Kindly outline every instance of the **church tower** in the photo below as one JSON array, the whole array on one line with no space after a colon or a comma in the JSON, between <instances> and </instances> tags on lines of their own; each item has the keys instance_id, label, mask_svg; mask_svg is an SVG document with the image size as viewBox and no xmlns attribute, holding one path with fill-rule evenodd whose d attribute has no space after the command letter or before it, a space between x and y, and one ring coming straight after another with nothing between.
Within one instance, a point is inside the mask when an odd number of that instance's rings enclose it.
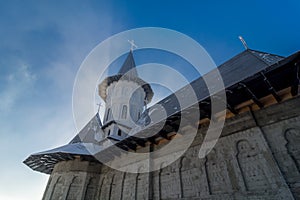
<instances>
[{"instance_id":1,"label":"church tower","mask_svg":"<svg viewBox=\"0 0 300 200\"><path fill-rule=\"evenodd\" d=\"M137 72L132 50L130 50L126 59L119 71L117 75L112 76L108 77L101 82L98 87L99 91L99 96L106 102L106 106L102 129L104 130L105 137L116 140L122 140L129 132L135 125L140 118L142 113L145 109L146 105L150 102L153 96L153 92L149 84L144 81L139 77Z\"/></svg>"}]
</instances>

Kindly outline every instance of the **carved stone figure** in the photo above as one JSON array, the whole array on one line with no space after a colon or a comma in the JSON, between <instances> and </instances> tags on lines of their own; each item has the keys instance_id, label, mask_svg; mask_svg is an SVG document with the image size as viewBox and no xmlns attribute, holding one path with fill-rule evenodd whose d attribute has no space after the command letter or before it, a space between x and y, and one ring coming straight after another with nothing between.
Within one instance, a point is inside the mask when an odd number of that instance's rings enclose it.
<instances>
[{"instance_id":1,"label":"carved stone figure","mask_svg":"<svg viewBox=\"0 0 300 200\"><path fill-rule=\"evenodd\" d=\"M90 178L87 185L85 193L84 200L87 200L94 199L95 194L96 190L96 184L97 186L96 178Z\"/></svg>"},{"instance_id":2,"label":"carved stone figure","mask_svg":"<svg viewBox=\"0 0 300 200\"><path fill-rule=\"evenodd\" d=\"M287 141L287 142L286 146L288 151L290 155L294 161L297 167L298 171L300 171L300 130L298 129L292 128L285 130L285 137Z\"/></svg>"},{"instance_id":3,"label":"carved stone figure","mask_svg":"<svg viewBox=\"0 0 300 200\"><path fill-rule=\"evenodd\" d=\"M214 149L207 155L207 159L205 165L207 173L207 177L209 185L209 188L210 194L214 194L227 193L229 189L228 187L231 185L227 170L226 164L225 162L215 149Z\"/></svg>"},{"instance_id":4,"label":"carved stone figure","mask_svg":"<svg viewBox=\"0 0 300 200\"><path fill-rule=\"evenodd\" d=\"M123 188L123 194L122 196L124 200L126 199L130 200L135 198L135 194L136 182L135 183L136 178L136 174L132 173L126 173L126 175L124 179Z\"/></svg>"},{"instance_id":5,"label":"carved stone figure","mask_svg":"<svg viewBox=\"0 0 300 200\"><path fill-rule=\"evenodd\" d=\"M66 200L76 200L78 196L80 193L81 189L80 188L82 187L81 183L82 185L82 180L78 177L74 177L69 188Z\"/></svg>"},{"instance_id":6,"label":"carved stone figure","mask_svg":"<svg viewBox=\"0 0 300 200\"><path fill-rule=\"evenodd\" d=\"M62 177L58 177L58 178L54 186L53 191L53 192L50 197L51 200L58 199L58 200L62 198L63 190L64 178Z\"/></svg>"},{"instance_id":7,"label":"carved stone figure","mask_svg":"<svg viewBox=\"0 0 300 200\"><path fill-rule=\"evenodd\" d=\"M160 177L161 191L161 199L176 198L178 198L180 195L181 191L180 186L180 182L179 175L178 171L175 170L178 169L176 164L178 163L172 163L172 164L162 169Z\"/></svg>"},{"instance_id":8,"label":"carved stone figure","mask_svg":"<svg viewBox=\"0 0 300 200\"><path fill-rule=\"evenodd\" d=\"M259 155L257 149L253 148L250 144L248 140L241 140L237 142L237 149L238 153L237 155L239 166L240 166L243 177L245 184L246 190L252 191L259 190L267 189L269 186L268 180L264 170L264 166L261 165L260 159L262 159Z\"/></svg>"}]
</instances>

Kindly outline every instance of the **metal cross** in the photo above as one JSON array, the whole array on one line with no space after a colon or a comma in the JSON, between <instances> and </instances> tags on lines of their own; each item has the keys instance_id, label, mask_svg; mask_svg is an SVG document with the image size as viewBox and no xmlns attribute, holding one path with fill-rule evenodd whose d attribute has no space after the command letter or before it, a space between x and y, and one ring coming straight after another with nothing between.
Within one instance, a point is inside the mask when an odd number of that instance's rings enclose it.
<instances>
[{"instance_id":1,"label":"metal cross","mask_svg":"<svg viewBox=\"0 0 300 200\"><path fill-rule=\"evenodd\" d=\"M134 40L128 40L128 41L131 45L131 46L130 50L133 51L133 50L138 48L138 47L134 42Z\"/></svg>"},{"instance_id":2,"label":"metal cross","mask_svg":"<svg viewBox=\"0 0 300 200\"><path fill-rule=\"evenodd\" d=\"M246 50L249 49L247 44L243 37L241 36L237 37L239 38L243 45Z\"/></svg>"},{"instance_id":3,"label":"metal cross","mask_svg":"<svg viewBox=\"0 0 300 200\"><path fill-rule=\"evenodd\" d=\"M99 113L100 109L100 107L103 105L101 103L97 103L98 107L98 109L97 113Z\"/></svg>"}]
</instances>

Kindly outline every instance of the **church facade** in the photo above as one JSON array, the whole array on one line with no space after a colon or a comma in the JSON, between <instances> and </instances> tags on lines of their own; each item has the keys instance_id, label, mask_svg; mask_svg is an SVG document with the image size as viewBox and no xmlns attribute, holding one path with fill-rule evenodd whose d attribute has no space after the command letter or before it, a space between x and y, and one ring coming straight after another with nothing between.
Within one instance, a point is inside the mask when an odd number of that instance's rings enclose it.
<instances>
[{"instance_id":1,"label":"church facade","mask_svg":"<svg viewBox=\"0 0 300 200\"><path fill-rule=\"evenodd\" d=\"M198 153L208 129L211 120L219 120L210 112L211 102L204 81L200 78L191 83L198 100L197 104L180 110L174 110L178 103L175 96L171 95L158 103L167 110L167 119L158 133L148 138L133 137L143 131L134 128L136 124L144 127L144 132L150 132L155 128L151 124L151 109L145 106L151 101L153 94L151 86L138 77L132 52L130 51L118 74L106 78L99 86L99 96L107 102L103 123L97 113L87 124L69 143L61 147L31 155L23 162L34 170L51 175L44 192L43 200L58 200L143 199L264 199L300 199L300 99L299 95L300 51L285 58L271 54L247 49L218 67L224 81L227 99L226 108L226 120L221 136L213 149L203 158L198 158ZM198 132L189 149L177 160L170 165L163 164L159 170L146 173L138 173L125 172L110 168L104 162L112 162L122 156L112 149L117 147L129 152L144 152L155 151L161 148L170 141L176 140L178 135L187 134L192 130L190 126L184 127L183 132L177 132L182 112L192 112L200 107L200 117L197 122ZM97 156L101 156L101 162L95 158L94 154L86 147L90 144L96 144L101 147L97 152Z\"/></svg>"}]
</instances>

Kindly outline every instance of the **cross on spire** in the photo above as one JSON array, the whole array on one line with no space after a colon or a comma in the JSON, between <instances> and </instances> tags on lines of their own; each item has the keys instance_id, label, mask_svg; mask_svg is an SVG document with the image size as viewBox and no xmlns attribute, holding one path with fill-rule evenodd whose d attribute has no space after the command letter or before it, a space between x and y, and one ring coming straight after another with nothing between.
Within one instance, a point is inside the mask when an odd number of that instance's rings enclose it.
<instances>
[{"instance_id":1,"label":"cross on spire","mask_svg":"<svg viewBox=\"0 0 300 200\"><path fill-rule=\"evenodd\" d=\"M243 37L241 36L237 37L239 38L243 45L246 50L249 49L247 44Z\"/></svg>"},{"instance_id":2,"label":"cross on spire","mask_svg":"<svg viewBox=\"0 0 300 200\"><path fill-rule=\"evenodd\" d=\"M97 113L99 113L100 109L101 105L102 106L101 102L96 104L98 105L98 108Z\"/></svg>"},{"instance_id":3,"label":"cross on spire","mask_svg":"<svg viewBox=\"0 0 300 200\"><path fill-rule=\"evenodd\" d=\"M133 50L138 48L138 47L134 42L134 40L128 40L128 41L131 45L130 51L134 51Z\"/></svg>"}]
</instances>

